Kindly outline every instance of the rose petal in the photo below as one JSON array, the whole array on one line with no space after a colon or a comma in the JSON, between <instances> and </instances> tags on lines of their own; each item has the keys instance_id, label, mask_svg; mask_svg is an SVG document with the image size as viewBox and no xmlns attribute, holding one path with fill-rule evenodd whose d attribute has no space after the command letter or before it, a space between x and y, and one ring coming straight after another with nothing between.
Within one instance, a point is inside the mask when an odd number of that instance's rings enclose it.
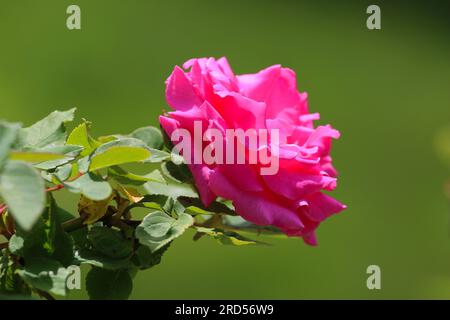
<instances>
[{"instance_id":1,"label":"rose petal","mask_svg":"<svg viewBox=\"0 0 450 320\"><path fill-rule=\"evenodd\" d=\"M169 105L173 108L177 110L188 110L194 106L199 106L203 103L201 99L195 92L191 82L181 68L176 66L167 81L166 94L166 99Z\"/></svg>"}]
</instances>

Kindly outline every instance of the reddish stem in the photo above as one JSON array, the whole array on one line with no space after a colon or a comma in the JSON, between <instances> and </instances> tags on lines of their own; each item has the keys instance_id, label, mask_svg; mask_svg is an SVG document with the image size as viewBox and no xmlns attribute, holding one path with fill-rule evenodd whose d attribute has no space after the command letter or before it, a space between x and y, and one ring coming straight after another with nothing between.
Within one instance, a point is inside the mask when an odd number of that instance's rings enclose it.
<instances>
[{"instance_id":1,"label":"reddish stem","mask_svg":"<svg viewBox=\"0 0 450 320\"><path fill-rule=\"evenodd\" d=\"M64 185L60 184L61 185L57 185L53 187L51 187L46 189L46 192L50 192L57 191L64 188Z\"/></svg>"},{"instance_id":2,"label":"reddish stem","mask_svg":"<svg viewBox=\"0 0 450 320\"><path fill-rule=\"evenodd\" d=\"M7 205L5 204L0 204L0 218L6 210L7 209Z\"/></svg>"},{"instance_id":3,"label":"reddish stem","mask_svg":"<svg viewBox=\"0 0 450 320\"><path fill-rule=\"evenodd\" d=\"M64 185L63 184L59 184L59 185L54 186L46 189L47 192L51 192L60 190L64 188ZM78 173L78 175L72 179L68 180L70 181L73 181L79 178L85 174L83 173Z\"/></svg>"}]
</instances>

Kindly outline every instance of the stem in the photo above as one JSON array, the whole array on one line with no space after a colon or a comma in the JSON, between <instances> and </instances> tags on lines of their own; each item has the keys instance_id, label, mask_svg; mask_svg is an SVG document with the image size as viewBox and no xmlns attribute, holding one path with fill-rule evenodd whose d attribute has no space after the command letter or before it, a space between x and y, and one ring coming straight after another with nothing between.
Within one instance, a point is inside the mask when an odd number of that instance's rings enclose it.
<instances>
[{"instance_id":1,"label":"stem","mask_svg":"<svg viewBox=\"0 0 450 320\"><path fill-rule=\"evenodd\" d=\"M51 192L60 190L64 188L65 186L63 184L59 184L59 185L54 186L46 189L46 192ZM85 174L80 172L79 172L77 176L72 179L68 180L70 181L68 182L73 181L79 178Z\"/></svg>"},{"instance_id":2,"label":"stem","mask_svg":"<svg viewBox=\"0 0 450 320\"><path fill-rule=\"evenodd\" d=\"M101 219L98 221L102 221L111 226L114 226L121 229L128 229L131 227L135 227L141 223L141 221L134 221L118 219L115 219L110 216L106 216ZM63 229L67 232L72 232L83 228L87 225L83 224L83 220L81 217L77 217L64 222L62 225Z\"/></svg>"},{"instance_id":3,"label":"stem","mask_svg":"<svg viewBox=\"0 0 450 320\"><path fill-rule=\"evenodd\" d=\"M126 230L131 228L132 227L125 222L125 221L118 219L119 220L113 219L111 219L110 224L113 226L118 228L122 230Z\"/></svg>"},{"instance_id":4,"label":"stem","mask_svg":"<svg viewBox=\"0 0 450 320\"><path fill-rule=\"evenodd\" d=\"M63 229L67 232L72 232L82 228L85 227L81 218L79 216L78 218L74 218L63 223L62 224Z\"/></svg>"},{"instance_id":5,"label":"stem","mask_svg":"<svg viewBox=\"0 0 450 320\"><path fill-rule=\"evenodd\" d=\"M7 207L7 205L5 204L0 204L0 216L6 211Z\"/></svg>"},{"instance_id":6,"label":"stem","mask_svg":"<svg viewBox=\"0 0 450 320\"><path fill-rule=\"evenodd\" d=\"M39 296L48 300L56 300L52 295L47 292L37 289L36 288L36 292Z\"/></svg>"},{"instance_id":7,"label":"stem","mask_svg":"<svg viewBox=\"0 0 450 320\"><path fill-rule=\"evenodd\" d=\"M64 185L60 184L61 185L57 185L53 187L51 187L46 189L46 192L50 192L57 191L64 188Z\"/></svg>"},{"instance_id":8,"label":"stem","mask_svg":"<svg viewBox=\"0 0 450 320\"><path fill-rule=\"evenodd\" d=\"M129 226L135 227L142 223L142 221L138 220L122 220L123 222Z\"/></svg>"}]
</instances>

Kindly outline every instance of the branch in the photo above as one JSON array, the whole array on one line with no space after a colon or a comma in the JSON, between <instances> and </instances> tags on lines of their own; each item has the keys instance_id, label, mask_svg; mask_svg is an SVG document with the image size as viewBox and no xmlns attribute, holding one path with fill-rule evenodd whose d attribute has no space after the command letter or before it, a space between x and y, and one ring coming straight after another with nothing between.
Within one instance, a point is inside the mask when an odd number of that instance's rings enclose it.
<instances>
[{"instance_id":1,"label":"branch","mask_svg":"<svg viewBox=\"0 0 450 320\"><path fill-rule=\"evenodd\" d=\"M61 185L57 185L53 187L51 187L46 189L46 192L50 192L57 191L64 188L64 185L60 184Z\"/></svg>"},{"instance_id":2,"label":"branch","mask_svg":"<svg viewBox=\"0 0 450 320\"><path fill-rule=\"evenodd\" d=\"M41 297L46 299L47 300L56 300L52 295L47 292L37 289L36 288L36 293Z\"/></svg>"},{"instance_id":3,"label":"branch","mask_svg":"<svg viewBox=\"0 0 450 320\"><path fill-rule=\"evenodd\" d=\"M78 218L74 218L70 220L63 222L62 225L63 229L67 232L72 232L82 228L86 226L86 225L83 224L83 220L79 217Z\"/></svg>"}]
</instances>

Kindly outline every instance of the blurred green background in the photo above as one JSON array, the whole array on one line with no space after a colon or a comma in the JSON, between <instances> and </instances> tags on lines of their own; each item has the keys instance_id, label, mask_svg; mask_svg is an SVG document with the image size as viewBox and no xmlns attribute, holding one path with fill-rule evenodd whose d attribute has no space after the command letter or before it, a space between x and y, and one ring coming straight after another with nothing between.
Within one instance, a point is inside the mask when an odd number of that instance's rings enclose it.
<instances>
[{"instance_id":1,"label":"blurred green background","mask_svg":"<svg viewBox=\"0 0 450 320\"><path fill-rule=\"evenodd\" d=\"M450 6L444 2L376 1L382 11L382 31L370 31L366 27L368 1L249 1L40 0L0 1L0 118L31 124L55 109L78 108L78 116L92 120L94 134L127 133L138 127L156 123L158 114L165 108L164 82L174 66L192 57L227 56L236 73L251 73L278 62L297 71L299 90L309 92L311 112L321 112L321 123L331 123L342 132L342 138L334 144L333 157L340 174L339 187L333 195L349 206L345 212L326 221L318 230L319 247L308 247L299 239L276 240L271 247L226 247L206 238L194 244L191 233L178 239L164 257L162 264L153 269L137 274L132 299L203 299L226 298L234 299L365 298L450 298L450 263L449 206L443 191L443 184L450 175L450 168L436 157L433 140L437 130L450 124ZM78 4L82 11L82 31L70 31L65 27L66 9L69 4ZM372 264L380 265L382 272L382 290L369 291L366 287L366 267ZM85 292L73 291L68 298L87 298ZM66 206L72 203L62 192L59 196Z\"/></svg>"}]
</instances>

